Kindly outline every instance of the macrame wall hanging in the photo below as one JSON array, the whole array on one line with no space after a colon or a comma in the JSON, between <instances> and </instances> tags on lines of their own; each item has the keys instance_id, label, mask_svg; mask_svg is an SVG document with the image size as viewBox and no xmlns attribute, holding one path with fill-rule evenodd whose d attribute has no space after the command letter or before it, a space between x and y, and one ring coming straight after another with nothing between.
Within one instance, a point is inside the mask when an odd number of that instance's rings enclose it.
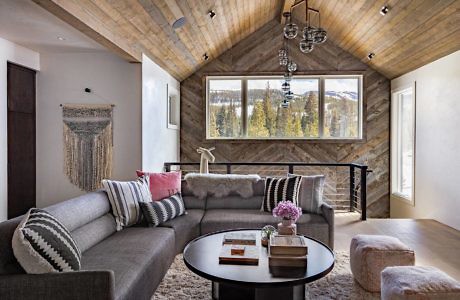
<instances>
[{"instance_id":1,"label":"macrame wall hanging","mask_svg":"<svg viewBox=\"0 0 460 300\"><path fill-rule=\"evenodd\" d=\"M101 179L110 178L112 173L113 137L113 123L112 116L113 106L109 104L106 105L102 104L95 105L91 104L63 104L63 118L64 128L63 132L64 140L64 171L71 183L77 186L82 190L87 191L92 191L101 187Z\"/></svg>"}]
</instances>

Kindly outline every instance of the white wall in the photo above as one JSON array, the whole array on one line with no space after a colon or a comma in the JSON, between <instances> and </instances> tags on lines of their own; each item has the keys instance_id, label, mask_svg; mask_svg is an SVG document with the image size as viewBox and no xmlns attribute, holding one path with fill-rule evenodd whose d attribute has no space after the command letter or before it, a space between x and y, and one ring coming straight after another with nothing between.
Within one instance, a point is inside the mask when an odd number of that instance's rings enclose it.
<instances>
[{"instance_id":1,"label":"white wall","mask_svg":"<svg viewBox=\"0 0 460 300\"><path fill-rule=\"evenodd\" d=\"M142 168L146 171L153 171L155 172L162 171L164 162L169 161L179 161L179 130L167 129L167 91L166 84L172 85L179 91L180 87L180 83L146 56L143 54L142 71L142 152Z\"/></svg>"},{"instance_id":2,"label":"white wall","mask_svg":"<svg viewBox=\"0 0 460 300\"><path fill-rule=\"evenodd\" d=\"M460 230L460 219L458 215L460 211L460 51L458 51L393 80L391 84L393 90L407 85L416 82L416 142L415 175L415 205L411 206L398 199L391 199L391 218L431 218Z\"/></svg>"},{"instance_id":3,"label":"white wall","mask_svg":"<svg viewBox=\"0 0 460 300\"><path fill-rule=\"evenodd\" d=\"M43 207L85 193L70 183L63 171L63 128L61 103L108 103L115 104L114 111L114 145L113 178L120 180L129 180L135 178L135 170L141 168L141 64L131 64L110 53L98 52L100 53L41 53L41 71L37 77L37 207ZM93 90L90 94L83 91L87 86Z\"/></svg>"},{"instance_id":4,"label":"white wall","mask_svg":"<svg viewBox=\"0 0 460 300\"><path fill-rule=\"evenodd\" d=\"M10 42L4 39L0 38L0 222L7 219L7 161L7 62L11 62L17 64L36 70L40 70L40 57L38 53Z\"/></svg>"}]
</instances>

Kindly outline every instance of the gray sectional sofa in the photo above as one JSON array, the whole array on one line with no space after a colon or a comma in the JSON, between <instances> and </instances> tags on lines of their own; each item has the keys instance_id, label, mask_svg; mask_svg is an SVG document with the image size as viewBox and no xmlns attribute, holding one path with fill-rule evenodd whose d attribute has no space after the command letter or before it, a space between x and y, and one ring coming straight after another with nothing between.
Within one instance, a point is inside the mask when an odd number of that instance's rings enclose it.
<instances>
[{"instance_id":1,"label":"gray sectional sofa","mask_svg":"<svg viewBox=\"0 0 460 300\"><path fill-rule=\"evenodd\" d=\"M264 190L264 180L254 183L254 196L245 199L235 195L220 198L210 197L201 200L195 197L183 181L182 192L187 214L167 222L156 228L151 228L140 225L116 232L116 226L106 193L102 191L94 192L45 208L65 225L71 232L82 252L82 270L77 272L32 275L26 274L15 259L11 246L12 236L22 217L0 223L0 299L150 299L170 266L176 254L180 253L189 241L203 234L226 229L247 228L259 228L268 224L276 225L276 219L269 213L260 211ZM323 204L321 214L304 214L297 222L298 232L317 239L332 247L334 236L334 212L330 206Z\"/></svg>"}]
</instances>

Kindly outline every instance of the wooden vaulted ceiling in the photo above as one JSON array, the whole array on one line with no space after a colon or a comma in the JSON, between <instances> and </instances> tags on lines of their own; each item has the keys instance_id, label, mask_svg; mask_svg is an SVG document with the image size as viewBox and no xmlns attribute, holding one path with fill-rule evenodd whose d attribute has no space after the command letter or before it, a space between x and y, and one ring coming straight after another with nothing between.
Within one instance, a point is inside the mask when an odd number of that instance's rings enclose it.
<instances>
[{"instance_id":1,"label":"wooden vaulted ceiling","mask_svg":"<svg viewBox=\"0 0 460 300\"><path fill-rule=\"evenodd\" d=\"M202 58L205 52L211 61L274 18L279 20L281 13L294 0L32 0L38 4L129 61L141 62L143 52L180 81L188 77L207 62ZM326 0L309 0L309 6L320 10L322 25L328 32L328 38L342 48L377 70L389 78L393 78L460 49L460 0L360 0L348 1ZM187 20L186 26L175 30L170 26L183 15ZM294 12L297 19L303 19L304 7L300 6ZM385 4L391 9L386 16L380 15L379 11ZM218 14L212 20L207 14L212 9ZM372 51L376 56L369 62L366 56Z\"/></svg>"}]
</instances>

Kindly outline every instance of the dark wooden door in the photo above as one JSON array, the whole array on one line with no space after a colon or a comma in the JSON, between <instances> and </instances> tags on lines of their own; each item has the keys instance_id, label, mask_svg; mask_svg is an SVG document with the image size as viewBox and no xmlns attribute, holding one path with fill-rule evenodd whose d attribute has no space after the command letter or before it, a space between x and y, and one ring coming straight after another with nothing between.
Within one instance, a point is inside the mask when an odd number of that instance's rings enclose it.
<instances>
[{"instance_id":1,"label":"dark wooden door","mask_svg":"<svg viewBox=\"0 0 460 300\"><path fill-rule=\"evenodd\" d=\"M36 127L35 112L36 92L35 71L10 63L8 63L7 73L8 115L8 193L8 218L10 219L25 213L30 208L36 206Z\"/></svg>"}]
</instances>

